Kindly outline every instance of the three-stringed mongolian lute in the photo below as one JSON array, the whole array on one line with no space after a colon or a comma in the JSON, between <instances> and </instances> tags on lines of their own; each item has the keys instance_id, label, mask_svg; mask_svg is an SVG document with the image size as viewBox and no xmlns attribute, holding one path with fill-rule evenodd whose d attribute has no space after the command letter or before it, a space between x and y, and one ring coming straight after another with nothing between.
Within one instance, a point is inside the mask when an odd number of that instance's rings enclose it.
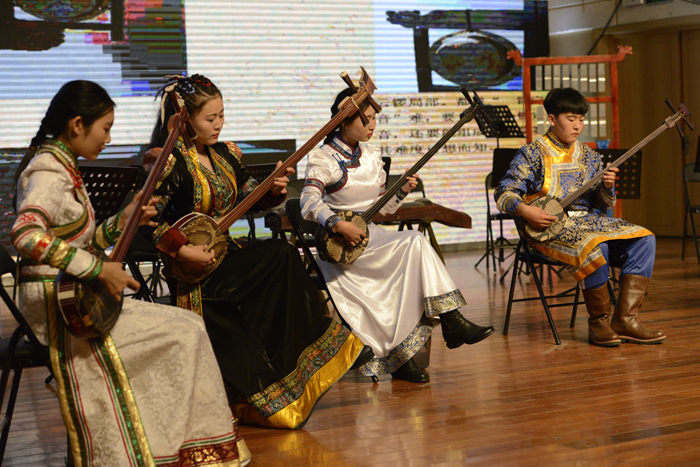
<instances>
[{"instance_id":1,"label":"three-stringed mongolian lute","mask_svg":"<svg viewBox=\"0 0 700 467\"><path fill-rule=\"evenodd\" d=\"M466 89L462 88L461 92L464 94L470 104L469 108L463 111L458 122L449 130L442 137L415 165L405 172L403 176L363 213L360 214L352 211L339 211L335 213L345 221L351 222L364 232L366 236L354 246L350 245L341 234L329 232L325 225L319 224L315 234L315 245L322 259L329 262L344 264L350 263L359 257L366 248L369 240L369 233L367 225L383 206L392 200L405 183L407 177L416 174L465 124L474 119L478 111L483 118L489 120L483 110L483 103L475 91L473 101Z\"/></svg>"},{"instance_id":2,"label":"three-stringed mongolian lute","mask_svg":"<svg viewBox=\"0 0 700 467\"><path fill-rule=\"evenodd\" d=\"M116 300L106 289L100 280L82 281L67 273L60 271L55 281L55 287L59 309L70 333L79 338L97 337L108 333L116 323L121 312L122 300ZM134 235L139 227L143 208L150 200L155 187L166 167L168 157L181 134L189 148L192 144L191 139L196 135L189 123L187 112L183 107L175 116L172 123L175 127L171 130L162 152L156 161L142 190L142 196L136 203L109 258L102 252L98 253L102 260L121 263L124 259ZM176 99L175 93L170 91L171 101Z\"/></svg>"},{"instance_id":3,"label":"three-stringed mongolian lute","mask_svg":"<svg viewBox=\"0 0 700 467\"><path fill-rule=\"evenodd\" d=\"M208 250L214 250L214 260L202 270L197 270L186 262L174 259L167 255L161 255L164 263L174 277L189 283L197 283L203 280L217 268L227 254L227 235L229 227L242 216L273 187L275 179L286 176L288 168L294 166L345 119L359 110L359 104L366 99L378 114L382 108L370 97L377 88L366 70L361 66L362 71L358 89L345 72L341 73L341 77L355 93L340 103L338 114L334 117L262 182L231 211L221 218L215 219L200 213L192 213L182 217L173 226L188 236L188 245L206 245ZM365 127L369 124L364 112L358 112Z\"/></svg>"},{"instance_id":4,"label":"three-stringed mongolian lute","mask_svg":"<svg viewBox=\"0 0 700 467\"><path fill-rule=\"evenodd\" d=\"M694 129L692 123L685 116L691 115L682 103L679 111L665 120L662 125L604 169L600 171L578 189L568 195L561 201L548 196L544 196L530 201L527 205L539 207L548 214L558 218L548 227L540 230L533 227L525 221L525 230L527 235L534 240L544 242L552 239L562 231L568 218L567 210L575 201L603 179L604 173L611 168L618 167L663 132L675 126L679 120L683 119L690 128Z\"/></svg>"}]
</instances>

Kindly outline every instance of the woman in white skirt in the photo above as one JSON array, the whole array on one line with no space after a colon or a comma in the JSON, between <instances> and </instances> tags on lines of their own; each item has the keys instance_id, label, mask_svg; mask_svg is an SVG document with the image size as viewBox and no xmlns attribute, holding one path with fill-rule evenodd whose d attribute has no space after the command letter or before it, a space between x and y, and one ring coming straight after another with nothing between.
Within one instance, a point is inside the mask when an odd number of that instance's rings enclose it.
<instances>
[{"instance_id":1,"label":"woman in white skirt","mask_svg":"<svg viewBox=\"0 0 700 467\"><path fill-rule=\"evenodd\" d=\"M466 302L438 256L421 233L411 230L392 233L370 222L368 246L360 257L350 264L333 264L319 259L322 271L340 314L365 344L372 347L376 358L360 368L360 374L373 377L390 372L394 378L418 383L429 381L429 375L415 364L412 357L426 342L439 317L444 339L449 349L478 342L493 334L494 328L490 326L482 327L468 321L458 311ZM356 245L366 234L352 223L343 220L333 211L346 210L364 212L386 191L386 177L379 148L368 143L376 126L375 110L364 100L359 108L368 118L370 123L366 128L359 117L359 112L348 118L327 138L324 145L309 154L305 183L301 197L302 215L308 220L316 221L332 232L340 233L350 245ZM412 174L393 200L386 204L379 213L393 213L401 206L405 197L417 184L416 175ZM353 93L348 89L341 92L331 108L332 115L337 115L339 104Z\"/></svg>"}]
</instances>

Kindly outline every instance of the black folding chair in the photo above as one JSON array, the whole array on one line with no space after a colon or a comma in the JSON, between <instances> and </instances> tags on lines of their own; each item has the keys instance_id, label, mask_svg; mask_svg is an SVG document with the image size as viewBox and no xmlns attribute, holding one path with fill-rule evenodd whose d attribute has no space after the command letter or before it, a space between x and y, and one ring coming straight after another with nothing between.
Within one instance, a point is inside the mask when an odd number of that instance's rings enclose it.
<instances>
[{"instance_id":1,"label":"black folding chair","mask_svg":"<svg viewBox=\"0 0 700 467\"><path fill-rule=\"evenodd\" d=\"M0 408L5 406L5 414L0 423L0 466L2 464L19 387L22 373L25 368L46 367L51 372L48 348L40 343L16 305L4 287L0 286L0 293L3 301L18 323L18 327L14 331L10 339L0 339L0 361L2 365L2 373L0 377ZM17 267L15 262L3 245L0 244L0 275L11 274L17 281ZM13 374L12 384L7 403L5 405L5 396L11 370ZM70 444L68 450L68 465L72 465ZM45 382L49 383L53 376L49 376Z\"/></svg>"},{"instance_id":2,"label":"black folding chair","mask_svg":"<svg viewBox=\"0 0 700 467\"><path fill-rule=\"evenodd\" d=\"M546 295L543 290L541 278L538 274L536 267L540 265L545 266L560 267L565 265L561 262L551 259L528 245L528 241L525 235L521 219L516 217L515 222L520 239L516 248L515 257L512 267L513 270L503 334L507 336L513 303L526 301L541 300L548 321L557 345L561 345L561 342L549 308L573 305L571 327L573 327L580 296L580 290L577 284L573 293L569 290L556 295ZM538 296L514 299L515 286L520 266L523 262L527 265L537 288ZM549 300L573 297L574 302L556 303L550 303Z\"/></svg>"},{"instance_id":3,"label":"black folding chair","mask_svg":"<svg viewBox=\"0 0 700 467\"><path fill-rule=\"evenodd\" d=\"M296 241L296 245L302 249L304 258L307 265L306 269L311 279L319 290L325 292L326 296L325 304L331 303L337 312L338 309L327 286L325 279L311 249L313 244L313 237L317 227L318 223L306 220L301 215L300 198L292 198L287 200L285 207L286 214L292 227ZM338 314L343 324L347 327L349 327L343 318Z\"/></svg>"}]
</instances>

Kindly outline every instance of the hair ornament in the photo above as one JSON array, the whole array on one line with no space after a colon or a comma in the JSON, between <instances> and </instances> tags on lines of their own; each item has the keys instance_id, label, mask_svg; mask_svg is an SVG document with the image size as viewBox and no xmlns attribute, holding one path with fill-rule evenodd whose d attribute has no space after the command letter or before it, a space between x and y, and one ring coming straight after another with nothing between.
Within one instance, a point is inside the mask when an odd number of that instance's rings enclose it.
<instances>
[{"instance_id":1,"label":"hair ornament","mask_svg":"<svg viewBox=\"0 0 700 467\"><path fill-rule=\"evenodd\" d=\"M165 125L165 99L169 91L174 91L180 106L184 106L184 101L182 98L182 94L192 95L196 93L196 90L190 79L184 76L178 75L167 75L163 78L167 80L166 84L161 87L157 92L155 98L162 96L161 101L161 123Z\"/></svg>"},{"instance_id":2,"label":"hair ornament","mask_svg":"<svg viewBox=\"0 0 700 467\"><path fill-rule=\"evenodd\" d=\"M167 75L162 78L168 81L156 91L154 100L161 96L163 96L168 92L174 90L179 80L185 78L180 75Z\"/></svg>"},{"instance_id":3,"label":"hair ornament","mask_svg":"<svg viewBox=\"0 0 700 467\"><path fill-rule=\"evenodd\" d=\"M211 87L213 84L210 79L205 76L199 74L195 74L191 76L191 80L199 84L200 86L205 87Z\"/></svg>"}]
</instances>

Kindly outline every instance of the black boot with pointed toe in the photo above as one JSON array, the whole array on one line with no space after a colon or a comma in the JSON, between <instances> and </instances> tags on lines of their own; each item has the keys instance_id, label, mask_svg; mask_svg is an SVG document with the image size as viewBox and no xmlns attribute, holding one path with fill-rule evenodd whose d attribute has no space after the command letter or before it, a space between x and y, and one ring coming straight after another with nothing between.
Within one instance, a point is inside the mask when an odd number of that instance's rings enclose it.
<instances>
[{"instance_id":1,"label":"black boot with pointed toe","mask_svg":"<svg viewBox=\"0 0 700 467\"><path fill-rule=\"evenodd\" d=\"M459 347L463 344L474 344L483 340L494 333L494 326L479 326L465 319L456 309L452 311L439 315L444 339L448 348L452 349Z\"/></svg>"},{"instance_id":2,"label":"black boot with pointed toe","mask_svg":"<svg viewBox=\"0 0 700 467\"><path fill-rule=\"evenodd\" d=\"M430 378L428 374L420 368L418 367L412 357L391 375L393 379L402 380L414 383L424 383L429 382Z\"/></svg>"}]
</instances>

